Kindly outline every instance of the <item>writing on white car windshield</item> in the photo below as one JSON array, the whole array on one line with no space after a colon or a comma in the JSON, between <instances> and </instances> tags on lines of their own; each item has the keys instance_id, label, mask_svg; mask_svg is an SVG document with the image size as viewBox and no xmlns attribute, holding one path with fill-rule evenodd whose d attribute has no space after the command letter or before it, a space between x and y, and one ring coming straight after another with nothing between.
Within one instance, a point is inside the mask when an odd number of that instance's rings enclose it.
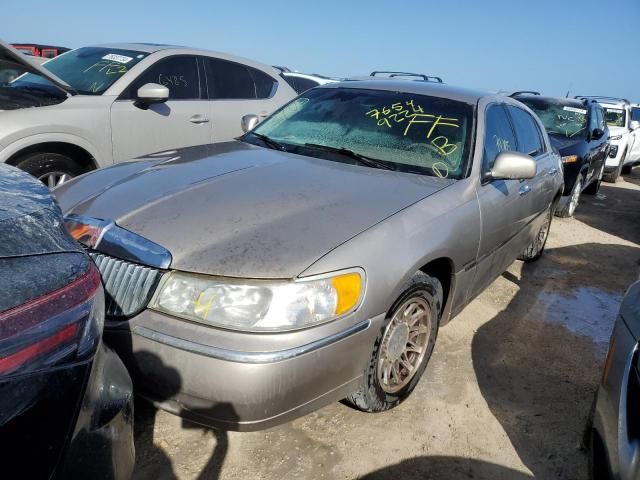
<instances>
[{"instance_id":1,"label":"writing on white car windshield","mask_svg":"<svg viewBox=\"0 0 640 480\"><path fill-rule=\"evenodd\" d=\"M101 95L117 80L149 54L138 51L97 47L83 47L66 53L46 62L43 67L51 72L68 84L78 93L88 95ZM38 75L28 73L13 81L11 86L17 88L50 83L47 79Z\"/></svg>"}]
</instances>

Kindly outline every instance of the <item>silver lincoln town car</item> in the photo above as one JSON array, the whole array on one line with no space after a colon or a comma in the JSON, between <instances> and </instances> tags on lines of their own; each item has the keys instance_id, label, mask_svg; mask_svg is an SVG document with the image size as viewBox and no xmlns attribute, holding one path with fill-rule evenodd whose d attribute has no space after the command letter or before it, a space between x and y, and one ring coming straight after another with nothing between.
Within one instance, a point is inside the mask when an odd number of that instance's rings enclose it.
<instances>
[{"instance_id":1,"label":"silver lincoln town car","mask_svg":"<svg viewBox=\"0 0 640 480\"><path fill-rule=\"evenodd\" d=\"M359 409L373 413L395 407L412 392L426 367L440 326L445 324L518 258L532 262L542 254L563 182L561 164L540 121L526 106L511 98L421 81L385 79L336 83L309 90L257 126L257 116L242 119L248 133L234 141L156 154L80 176L55 190L71 234L84 245L100 269L107 294L106 340L118 351L129 368L137 391L163 408L205 425L242 430L256 430L276 425L343 398Z\"/></svg>"}]
</instances>

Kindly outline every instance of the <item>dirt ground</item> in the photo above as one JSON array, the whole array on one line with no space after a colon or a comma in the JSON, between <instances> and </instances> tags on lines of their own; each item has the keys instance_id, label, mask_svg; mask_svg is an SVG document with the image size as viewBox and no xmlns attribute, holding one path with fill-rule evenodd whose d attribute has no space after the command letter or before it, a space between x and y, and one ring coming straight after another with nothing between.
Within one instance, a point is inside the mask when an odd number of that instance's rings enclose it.
<instances>
[{"instance_id":1,"label":"dirt ground","mask_svg":"<svg viewBox=\"0 0 640 480\"><path fill-rule=\"evenodd\" d=\"M615 185L604 183L597 197L584 196L574 219L554 219L545 255L535 264L514 263L507 272L448 325L441 329L432 361L413 395L397 409L381 414L363 414L338 402L307 416L268 431L244 433L205 430L164 412L156 412L138 401L136 417L137 464L134 479L350 479L354 478L375 479L586 479L587 456L581 449L581 439L606 353L608 340L624 289L637 278L640 259L640 167Z\"/></svg>"}]
</instances>

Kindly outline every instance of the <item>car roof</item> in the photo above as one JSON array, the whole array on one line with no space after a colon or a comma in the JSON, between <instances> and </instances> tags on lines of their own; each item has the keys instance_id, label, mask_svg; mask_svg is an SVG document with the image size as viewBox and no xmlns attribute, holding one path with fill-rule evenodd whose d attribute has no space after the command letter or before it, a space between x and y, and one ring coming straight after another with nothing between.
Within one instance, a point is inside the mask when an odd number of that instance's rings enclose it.
<instances>
[{"instance_id":1,"label":"car roof","mask_svg":"<svg viewBox=\"0 0 640 480\"><path fill-rule=\"evenodd\" d=\"M172 49L189 49L188 47L173 45L165 44L145 43L142 42L138 43L112 43L104 44L91 45L89 46L94 47L131 50L139 51L145 53L152 53L163 50Z\"/></svg>"},{"instance_id":2,"label":"car roof","mask_svg":"<svg viewBox=\"0 0 640 480\"><path fill-rule=\"evenodd\" d=\"M411 80L397 79L380 79L378 80L348 80L335 83L330 83L316 88L344 88L365 89L397 92L449 98L450 99L472 104L477 103L481 98L488 97L497 97L498 95L487 91L464 88L441 83Z\"/></svg>"},{"instance_id":3,"label":"car roof","mask_svg":"<svg viewBox=\"0 0 640 480\"><path fill-rule=\"evenodd\" d=\"M511 97L519 101L528 100L534 101L531 103L551 103L578 108L584 109L588 105L586 103L580 100L574 98L568 97L558 97L544 96L532 94L519 94Z\"/></svg>"}]
</instances>

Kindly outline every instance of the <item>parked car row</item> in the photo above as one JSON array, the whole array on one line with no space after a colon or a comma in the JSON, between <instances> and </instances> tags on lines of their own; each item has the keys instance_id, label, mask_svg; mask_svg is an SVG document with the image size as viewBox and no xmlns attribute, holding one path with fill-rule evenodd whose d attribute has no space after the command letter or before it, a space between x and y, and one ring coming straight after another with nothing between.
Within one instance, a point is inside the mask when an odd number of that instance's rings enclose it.
<instances>
[{"instance_id":1,"label":"parked car row","mask_svg":"<svg viewBox=\"0 0 640 480\"><path fill-rule=\"evenodd\" d=\"M392 409L410 395L427 366L441 325L451 320L517 258L531 263L542 256L554 214L573 216L582 193L596 194L603 179L612 179L613 158L619 171L635 162L637 124L632 104L604 103L602 98L552 98L529 92L502 95L448 86L439 77L403 72L382 72L343 81L304 75L223 54L166 45L119 44L77 48L38 66L5 44L0 44L0 67L21 68L24 74L0 89L0 159L3 178L16 184L41 207L15 212L0 267L39 275L8 286L16 292L0 303L0 316L10 328L0 339L0 389L33 388L32 404L14 406L16 414L0 418L0 429L18 429L31 439L29 424L51 400L47 382L73 381L75 388L63 390L76 398L63 421L67 432L42 468L63 478L67 469L87 467L73 449L94 448L93 432L109 426L109 459L97 463L126 476L132 465L131 388L160 407L204 425L239 430L257 430L285 422L342 398L367 413ZM26 170L52 189L57 205L36 180L26 181L10 164ZM114 391L107 409L93 391ZM311 90L301 79L318 81ZM618 140L614 123L624 124ZM38 270L19 265L30 261ZM37 242L16 242L25 236Z\"/></svg>"}]
</instances>

